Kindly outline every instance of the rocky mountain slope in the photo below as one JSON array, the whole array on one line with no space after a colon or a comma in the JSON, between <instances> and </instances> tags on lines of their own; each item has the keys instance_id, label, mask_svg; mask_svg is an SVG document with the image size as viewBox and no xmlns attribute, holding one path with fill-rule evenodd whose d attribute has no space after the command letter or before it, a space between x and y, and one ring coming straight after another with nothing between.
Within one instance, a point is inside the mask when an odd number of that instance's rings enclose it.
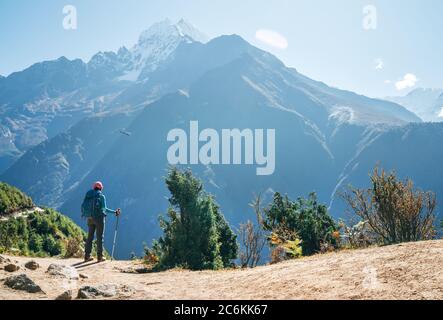
<instances>
[{"instance_id":1,"label":"rocky mountain slope","mask_svg":"<svg viewBox=\"0 0 443 320\"><path fill-rule=\"evenodd\" d=\"M62 57L56 60L37 63L24 70L0 79L0 162L1 173L29 148L57 135L87 116L99 114L106 111L123 109L127 112L137 110L141 103L147 103L159 97L166 92L162 88L161 84L145 83L153 72L170 57L180 44L207 40L204 36L184 19L175 24L167 19L154 25L142 33L137 44L131 50L123 47L116 52L99 52L86 63L79 59L72 60Z\"/></svg>"},{"instance_id":2,"label":"rocky mountain slope","mask_svg":"<svg viewBox=\"0 0 443 320\"><path fill-rule=\"evenodd\" d=\"M371 299L443 300L443 274L440 269L443 264L443 240L435 241L408 243L390 246L323 254L253 269L193 272L181 270L142 274L145 268L136 261L116 261L79 267L77 259L62 260L50 258L40 258L31 263L29 258L4 256L0 265L0 299L75 299L79 297L83 299L189 299L199 300L210 299L344 299L348 300ZM6 271L5 265L12 264L19 266L19 270L10 272Z\"/></svg>"}]
</instances>

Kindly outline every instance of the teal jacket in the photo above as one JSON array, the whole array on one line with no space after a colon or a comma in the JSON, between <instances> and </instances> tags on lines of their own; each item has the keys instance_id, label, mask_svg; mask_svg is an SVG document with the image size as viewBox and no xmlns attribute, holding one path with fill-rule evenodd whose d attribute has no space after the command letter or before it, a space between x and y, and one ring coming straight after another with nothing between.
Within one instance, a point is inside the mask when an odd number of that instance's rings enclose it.
<instances>
[{"instance_id":1,"label":"teal jacket","mask_svg":"<svg viewBox=\"0 0 443 320\"><path fill-rule=\"evenodd\" d=\"M107 207L106 202L106 198L104 194L99 190L93 190L95 189L88 191L86 197L91 197L92 195L95 199L98 195L99 199L100 210L103 215L103 216L107 216L108 213L115 213L115 210L113 210Z\"/></svg>"},{"instance_id":2,"label":"teal jacket","mask_svg":"<svg viewBox=\"0 0 443 320\"><path fill-rule=\"evenodd\" d=\"M104 216L105 216L109 213L115 213L115 210L109 209L106 204L106 198L104 194L100 191L96 191L100 193L100 208Z\"/></svg>"}]
</instances>

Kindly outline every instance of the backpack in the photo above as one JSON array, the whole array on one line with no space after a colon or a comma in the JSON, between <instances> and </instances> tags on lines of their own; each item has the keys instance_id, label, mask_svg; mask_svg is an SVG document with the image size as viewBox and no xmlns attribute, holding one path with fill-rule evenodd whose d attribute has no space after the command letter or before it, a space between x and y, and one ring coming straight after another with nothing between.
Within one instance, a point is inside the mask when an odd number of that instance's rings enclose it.
<instances>
[{"instance_id":1,"label":"backpack","mask_svg":"<svg viewBox=\"0 0 443 320\"><path fill-rule=\"evenodd\" d=\"M81 209L82 217L98 217L102 215L101 206L100 204L101 192L93 190L91 190L86 193L85 197L81 206Z\"/></svg>"}]
</instances>

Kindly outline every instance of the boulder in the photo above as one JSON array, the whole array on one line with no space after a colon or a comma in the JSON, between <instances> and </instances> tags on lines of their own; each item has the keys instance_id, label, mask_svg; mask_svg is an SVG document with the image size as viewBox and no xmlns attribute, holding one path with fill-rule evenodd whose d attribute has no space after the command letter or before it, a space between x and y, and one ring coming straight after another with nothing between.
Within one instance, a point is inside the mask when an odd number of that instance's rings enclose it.
<instances>
[{"instance_id":1,"label":"boulder","mask_svg":"<svg viewBox=\"0 0 443 320\"><path fill-rule=\"evenodd\" d=\"M41 288L25 274L19 274L21 275L11 276L7 278L6 277L4 284L9 287L15 290L20 290L25 291L30 293L34 293L43 292Z\"/></svg>"},{"instance_id":2,"label":"boulder","mask_svg":"<svg viewBox=\"0 0 443 320\"><path fill-rule=\"evenodd\" d=\"M95 287L93 286L84 286L79 289L78 292L77 298L80 299L93 299L103 297L107 298L115 296L117 293L117 287L116 285L108 284L103 284L105 285L100 285Z\"/></svg>"},{"instance_id":3,"label":"boulder","mask_svg":"<svg viewBox=\"0 0 443 320\"><path fill-rule=\"evenodd\" d=\"M47 268L47 273L51 275L63 277L72 280L78 280L79 276L77 271L74 267L56 264L52 264Z\"/></svg>"},{"instance_id":4,"label":"boulder","mask_svg":"<svg viewBox=\"0 0 443 320\"><path fill-rule=\"evenodd\" d=\"M18 265L11 263L4 266L4 270L8 272L14 272L19 270L21 268Z\"/></svg>"},{"instance_id":5,"label":"boulder","mask_svg":"<svg viewBox=\"0 0 443 320\"><path fill-rule=\"evenodd\" d=\"M151 273L152 271L152 269L147 267L130 267L123 269L118 269L123 273L140 274Z\"/></svg>"},{"instance_id":6,"label":"boulder","mask_svg":"<svg viewBox=\"0 0 443 320\"><path fill-rule=\"evenodd\" d=\"M36 261L32 260L28 262L25 265L26 268L31 270L35 270L39 268L39 264Z\"/></svg>"},{"instance_id":7,"label":"boulder","mask_svg":"<svg viewBox=\"0 0 443 320\"><path fill-rule=\"evenodd\" d=\"M72 290L68 290L64 292L58 296L57 296L55 300L72 300L74 298L74 294Z\"/></svg>"}]
</instances>

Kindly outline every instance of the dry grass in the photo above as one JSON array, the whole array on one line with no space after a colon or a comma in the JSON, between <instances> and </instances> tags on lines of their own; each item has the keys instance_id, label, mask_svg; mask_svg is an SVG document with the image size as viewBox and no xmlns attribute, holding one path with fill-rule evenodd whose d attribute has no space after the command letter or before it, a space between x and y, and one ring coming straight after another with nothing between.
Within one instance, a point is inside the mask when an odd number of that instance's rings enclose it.
<instances>
[{"instance_id":1,"label":"dry grass","mask_svg":"<svg viewBox=\"0 0 443 320\"><path fill-rule=\"evenodd\" d=\"M422 242L408 243L384 247L345 251L314 256L253 269L195 272L180 270L146 274L130 274L119 271L134 266L135 262L127 261L116 261L87 267L80 271L90 277L76 281L69 281L48 276L44 271L55 259L35 259L42 267L35 271L25 271L47 294L28 294L8 289L0 281L0 299L52 299L68 288L76 288L82 285L109 284L128 285L135 291L129 296L120 296L115 299L299 299L443 299L443 240ZM21 264L21 269L17 274L24 270L23 265L30 259L21 257L9 257ZM68 265L76 263L78 258L56 261ZM0 280L11 274L0 269Z\"/></svg>"}]
</instances>

